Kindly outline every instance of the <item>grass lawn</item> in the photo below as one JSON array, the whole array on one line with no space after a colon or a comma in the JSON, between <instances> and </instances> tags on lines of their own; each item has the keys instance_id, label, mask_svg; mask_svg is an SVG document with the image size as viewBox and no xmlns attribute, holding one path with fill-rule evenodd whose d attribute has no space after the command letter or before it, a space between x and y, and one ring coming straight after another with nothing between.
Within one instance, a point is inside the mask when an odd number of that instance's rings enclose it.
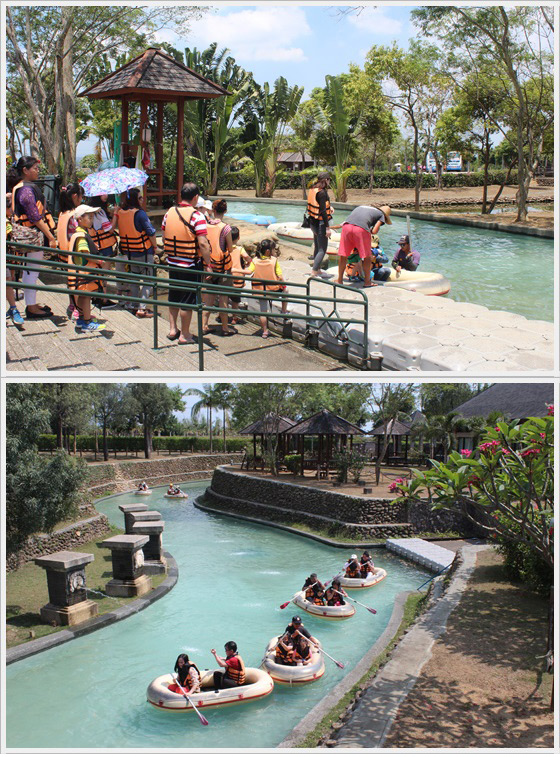
<instances>
[{"instance_id":1,"label":"grass lawn","mask_svg":"<svg viewBox=\"0 0 560 757\"><path fill-rule=\"evenodd\" d=\"M40 617L40 608L48 602L48 590L45 570L31 562L26 564L16 571L7 574L6 583L6 646L12 647L30 640L34 636L38 638L62 630L68 627L54 627L43 623ZM124 532L113 527L102 539L78 546L76 551L94 554L94 561L86 566L86 579L88 587L95 590L104 591L106 583L112 578L112 567L110 550L99 546L104 539ZM104 597L91 593L87 597L97 602L100 615L112 611L121 605L129 603L132 599ZM151 576L153 588L161 584L166 575Z\"/></svg>"}]
</instances>

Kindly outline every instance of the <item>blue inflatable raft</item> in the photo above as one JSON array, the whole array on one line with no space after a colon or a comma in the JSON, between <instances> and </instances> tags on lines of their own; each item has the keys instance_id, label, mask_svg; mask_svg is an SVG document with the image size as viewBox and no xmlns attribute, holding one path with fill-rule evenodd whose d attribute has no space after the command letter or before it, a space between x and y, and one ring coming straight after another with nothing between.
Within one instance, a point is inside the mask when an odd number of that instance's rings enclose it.
<instances>
[{"instance_id":1,"label":"blue inflatable raft","mask_svg":"<svg viewBox=\"0 0 560 757\"><path fill-rule=\"evenodd\" d=\"M273 216L260 215L247 213L228 213L227 216L234 219L244 221L255 224L263 226L267 226L273 223L277 223L277 219Z\"/></svg>"}]
</instances>

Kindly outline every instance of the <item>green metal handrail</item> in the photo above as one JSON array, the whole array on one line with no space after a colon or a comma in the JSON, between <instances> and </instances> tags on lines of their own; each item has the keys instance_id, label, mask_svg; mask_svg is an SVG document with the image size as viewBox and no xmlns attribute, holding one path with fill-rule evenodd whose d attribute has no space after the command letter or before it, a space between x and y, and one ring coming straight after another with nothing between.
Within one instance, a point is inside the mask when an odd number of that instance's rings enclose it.
<instances>
[{"instance_id":1,"label":"green metal handrail","mask_svg":"<svg viewBox=\"0 0 560 757\"><path fill-rule=\"evenodd\" d=\"M173 307L196 312L199 335L198 344L199 370L204 372L204 358L202 334L202 310L219 313L240 314L237 309L207 305L202 302L202 294L230 295L244 290L223 284L213 284L202 281L194 282L184 282L147 274L136 274L99 268L94 271L76 263L67 263L49 258L45 258L39 261L22 259L22 255L6 252L7 268L16 271L23 269L43 272L47 269L66 279L65 271L74 273L79 270L80 279L131 284L138 282L153 285L154 298L145 298L128 295L111 294L111 299L121 302L133 302L151 304L154 310L153 327L153 349L158 351L158 306ZM333 287L336 296L314 297L311 302L310 281L304 283L283 281L286 286L305 290L305 293L271 291L262 294L246 289L246 295L284 301L295 304L303 303L306 307L305 315L277 312L271 313L272 317L285 321L297 318L306 322L317 321L317 315L310 315L312 305L321 311L321 323L339 323L342 327L341 333L345 331L345 325L354 324L363 326L364 332L362 367L366 367L368 347L367 339L368 301L363 292L348 286L321 280L325 284ZM196 304L179 304L158 298L158 288L196 290ZM17 288L76 295L76 290L65 287L13 282ZM341 318L336 309L338 304L364 305L364 318ZM65 256L69 253L52 248L10 241L7 247L42 251L52 255L59 252ZM158 271L176 271L177 267L140 260L137 262L145 267L152 268L154 273ZM360 303L353 299L337 299L336 292L337 288L360 294L363 299ZM108 257L81 252L80 259L107 261ZM246 280L272 285L278 281L250 276ZM242 278L239 274L220 274L220 278L231 280ZM243 315L262 316L261 311L243 309ZM98 297L100 292L85 292L80 290L80 296ZM328 303L332 308L328 315L317 303ZM350 339L346 336L348 343L360 344Z\"/></svg>"}]
</instances>

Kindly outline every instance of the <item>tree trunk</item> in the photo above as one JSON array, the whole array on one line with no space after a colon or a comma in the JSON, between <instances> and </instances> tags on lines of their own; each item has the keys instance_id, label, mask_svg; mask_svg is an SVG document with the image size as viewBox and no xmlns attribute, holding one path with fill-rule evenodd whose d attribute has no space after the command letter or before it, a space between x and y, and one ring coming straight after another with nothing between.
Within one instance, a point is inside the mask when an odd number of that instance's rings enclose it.
<instances>
[{"instance_id":1,"label":"tree trunk","mask_svg":"<svg viewBox=\"0 0 560 757\"><path fill-rule=\"evenodd\" d=\"M60 115L60 119L63 125L65 147L63 155L64 159L64 171L63 176L65 183L75 180L76 164L76 140L75 93L72 67L73 63L72 45L73 29L71 18L74 13L74 8L67 6L62 6L62 20L65 25L65 33L62 42L62 53L61 76L60 84L62 92L61 98L63 110Z\"/></svg>"},{"instance_id":2,"label":"tree trunk","mask_svg":"<svg viewBox=\"0 0 560 757\"><path fill-rule=\"evenodd\" d=\"M57 448L59 449L63 448L63 429L62 418L60 415L57 419Z\"/></svg>"},{"instance_id":3,"label":"tree trunk","mask_svg":"<svg viewBox=\"0 0 560 757\"><path fill-rule=\"evenodd\" d=\"M73 430L73 452L74 456L76 455L77 451L77 431L75 427Z\"/></svg>"},{"instance_id":4,"label":"tree trunk","mask_svg":"<svg viewBox=\"0 0 560 757\"><path fill-rule=\"evenodd\" d=\"M213 451L213 438L212 417L212 406L210 405L208 409L209 409L209 435L210 453L214 452Z\"/></svg>"},{"instance_id":5,"label":"tree trunk","mask_svg":"<svg viewBox=\"0 0 560 757\"><path fill-rule=\"evenodd\" d=\"M222 408L223 412L223 452L225 453L227 452L226 445L226 412L225 408L226 407Z\"/></svg>"},{"instance_id":6,"label":"tree trunk","mask_svg":"<svg viewBox=\"0 0 560 757\"><path fill-rule=\"evenodd\" d=\"M500 197L505 186L508 182L511 175L512 170L516 163L517 162L513 162L508 168L506 176L504 180L492 201L489 207L487 212L491 213L495 206L499 198Z\"/></svg>"},{"instance_id":7,"label":"tree trunk","mask_svg":"<svg viewBox=\"0 0 560 757\"><path fill-rule=\"evenodd\" d=\"M369 187L368 189L370 194L373 192L374 179L376 160L377 148L374 144L374 150L371 159L370 164Z\"/></svg>"},{"instance_id":8,"label":"tree trunk","mask_svg":"<svg viewBox=\"0 0 560 757\"><path fill-rule=\"evenodd\" d=\"M146 420L144 420L144 453L146 459L150 459L152 451L152 430Z\"/></svg>"},{"instance_id":9,"label":"tree trunk","mask_svg":"<svg viewBox=\"0 0 560 757\"><path fill-rule=\"evenodd\" d=\"M487 213L488 178L488 172L490 157L490 136L488 130L485 130L484 145L484 171L483 188L482 203L481 214L483 215Z\"/></svg>"},{"instance_id":10,"label":"tree trunk","mask_svg":"<svg viewBox=\"0 0 560 757\"><path fill-rule=\"evenodd\" d=\"M420 197L422 178L418 163L419 137L418 129L414 120L413 121L414 134L413 157L414 165L416 173L415 180L415 210L419 212L420 206Z\"/></svg>"},{"instance_id":11,"label":"tree trunk","mask_svg":"<svg viewBox=\"0 0 560 757\"><path fill-rule=\"evenodd\" d=\"M107 432L107 427L106 420L104 417L103 422L103 457L106 463L109 459L108 445Z\"/></svg>"}]
</instances>

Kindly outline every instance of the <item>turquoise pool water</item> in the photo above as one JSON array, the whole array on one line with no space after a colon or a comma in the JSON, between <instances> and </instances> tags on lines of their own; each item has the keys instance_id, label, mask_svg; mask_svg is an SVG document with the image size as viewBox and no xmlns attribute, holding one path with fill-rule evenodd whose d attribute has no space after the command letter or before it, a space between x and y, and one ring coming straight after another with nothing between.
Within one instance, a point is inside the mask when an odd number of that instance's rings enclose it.
<instances>
[{"instance_id":1,"label":"turquoise pool water","mask_svg":"<svg viewBox=\"0 0 560 757\"><path fill-rule=\"evenodd\" d=\"M211 725L203 728L194 714L160 712L145 702L147 684L159 674L171 672L177 654L186 650L201 668L214 667L210 648L221 650L228 639L236 640L247 666L259 666L268 640L283 629L297 610L293 604L283 611L278 606L299 590L307 574L314 571L322 578L331 578L342 564L348 551L332 548L281 531L208 514L194 508L190 501L206 487L200 483L183 485L191 497L187 502L163 499L161 489L141 501L160 510L165 521L164 544L178 562L179 581L170 593L136 616L7 667L6 672L6 740L8 748L101 749L274 748L298 722L355 664L387 626L396 593L418 587L429 574L383 551L375 552L376 562L387 569L389 577L378 586L354 596L379 610L375 616L360 608L352 618L337 622L322 621L305 614L304 623L322 642L327 652L347 665L343 671L327 660L327 671L323 678L307 687L295 688L276 686L271 696L254 703L231 708L204 711ZM129 494L99 502L98 508L120 527L124 521L117 505L135 500Z\"/></svg>"},{"instance_id":2,"label":"turquoise pool water","mask_svg":"<svg viewBox=\"0 0 560 757\"><path fill-rule=\"evenodd\" d=\"M554 240L411 219L412 246L421 252L421 270L439 272L445 275L451 283L450 297L455 300L481 304L493 309L514 312L529 318L553 321L554 293ZM281 222L301 221L304 207L270 203L253 203L248 202L228 202L228 211L273 215ZM394 217L392 225L383 227L380 235L381 245L388 256L393 257L399 237L407 232L406 218ZM342 223L348 215L349 211L334 211L334 223Z\"/></svg>"}]
</instances>

